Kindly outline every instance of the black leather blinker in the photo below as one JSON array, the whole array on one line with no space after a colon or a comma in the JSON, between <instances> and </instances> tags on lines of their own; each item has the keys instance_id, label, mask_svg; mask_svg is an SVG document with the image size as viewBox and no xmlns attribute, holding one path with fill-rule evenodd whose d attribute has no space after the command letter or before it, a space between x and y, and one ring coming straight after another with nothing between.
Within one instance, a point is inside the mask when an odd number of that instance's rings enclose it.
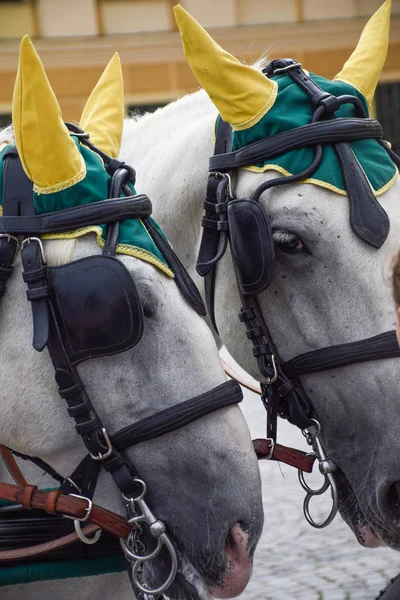
<instances>
[{"instance_id":1,"label":"black leather blinker","mask_svg":"<svg viewBox=\"0 0 400 600\"><path fill-rule=\"evenodd\" d=\"M228 215L230 244L238 280L242 293L246 295L260 293L268 287L273 276L275 259L271 227L264 210L258 201L247 199L237 199L228 203Z\"/></svg>"},{"instance_id":2,"label":"black leather blinker","mask_svg":"<svg viewBox=\"0 0 400 600\"><path fill-rule=\"evenodd\" d=\"M54 307L65 349L72 363L76 364L90 358L115 354L129 349L138 343L143 333L143 312L138 292L134 282L126 267L119 260L109 256L90 256L62 266L48 268L49 282L51 288L51 301Z\"/></svg>"}]
</instances>

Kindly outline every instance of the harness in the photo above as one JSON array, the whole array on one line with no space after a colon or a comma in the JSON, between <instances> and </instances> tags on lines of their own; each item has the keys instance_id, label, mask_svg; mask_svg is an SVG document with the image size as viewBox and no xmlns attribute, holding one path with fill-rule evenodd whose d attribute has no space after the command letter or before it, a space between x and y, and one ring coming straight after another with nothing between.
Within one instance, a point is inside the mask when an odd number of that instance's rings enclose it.
<instances>
[{"instance_id":1,"label":"harness","mask_svg":"<svg viewBox=\"0 0 400 600\"><path fill-rule=\"evenodd\" d=\"M316 528L325 527L332 521L338 511L338 494L333 474L337 467L327 455L320 439L321 428L311 401L301 382L301 376L367 361L399 357L400 353L394 330L370 338L320 349L299 355L286 362L282 360L260 308L257 295L268 288L273 278L275 265L274 246L270 222L260 202L260 197L267 189L304 180L311 176L319 167L323 155L322 144L331 144L338 158L350 205L350 226L358 238L374 248L380 248L389 234L389 218L375 197L367 178L348 142L375 138L399 168L400 160L384 141L382 128L376 120L367 117L362 102L356 96L346 95L336 97L322 90L292 58L271 61L263 71L268 78L285 72L308 96L313 112L311 123L248 145L232 152L232 133L230 125L219 119L214 154L210 159L202 239L198 257L197 272L205 278L206 305L214 327L218 332L214 309L216 267L229 245L242 306L238 317L246 329L246 335L253 345L253 353L264 381L261 385L261 398L267 413L267 440L256 440L256 448L261 458L277 459L277 415L287 419L301 429L319 464L319 470L324 476L324 484L317 490L310 488L299 470L300 483L306 492L303 508L307 521ZM311 165L298 174L275 178L262 183L249 198L235 198L232 187L232 177L239 168L253 165L303 147L312 148L314 155ZM325 520L317 522L310 516L309 505L313 496L322 494L330 488L332 496L332 509ZM356 115L352 118L336 118L335 112L344 104L352 104Z\"/></svg>"},{"instance_id":2,"label":"harness","mask_svg":"<svg viewBox=\"0 0 400 600\"><path fill-rule=\"evenodd\" d=\"M79 363L88 359L123 352L135 346L142 336L144 324L143 311L135 283L123 263L115 255L120 221L129 218L139 218L174 273L177 284L185 298L199 314L204 315L205 309L197 289L170 246L148 218L153 210L146 195L133 195L127 183L134 183L135 171L125 164L108 156L91 144L86 134L74 125L67 124L72 135L80 137L80 142L99 154L111 178L110 199L45 214L35 214L31 183L23 171L16 149L11 147L4 159L3 214L0 218L0 299L4 293L20 248L28 299L31 303L33 324L33 346L38 352L47 347L54 369L59 395L67 403L67 410L88 452L86 456L67 478L62 477L41 459L20 454L3 446L0 453L17 485L0 483L1 514L0 535L0 583L9 584L11 579L3 578L5 570L15 572L28 561L34 573L39 560L62 561L81 556L86 558L86 566L111 553L115 558L110 570L120 570L128 563L132 582L143 595L157 595L165 591L174 580L178 566L177 554L165 525L151 511L145 500L146 486L124 453L127 448L173 431L215 411L241 401L242 393L238 383L229 381L207 392L145 418L110 435L99 417L76 368ZM107 224L107 237L102 254L85 257L65 265L54 267L48 266L40 236L47 233L68 232L94 224ZM101 468L111 474L127 505L128 519L93 504L92 500ZM26 482L12 455L29 460L51 475L60 485L58 490L41 491ZM161 551L168 553L171 567L167 580L156 589L150 589L143 580L141 573L145 562L158 556ZM139 537L144 528L153 543L149 552ZM74 527L62 517L72 518ZM43 511L53 517L43 517Z\"/></svg>"}]
</instances>

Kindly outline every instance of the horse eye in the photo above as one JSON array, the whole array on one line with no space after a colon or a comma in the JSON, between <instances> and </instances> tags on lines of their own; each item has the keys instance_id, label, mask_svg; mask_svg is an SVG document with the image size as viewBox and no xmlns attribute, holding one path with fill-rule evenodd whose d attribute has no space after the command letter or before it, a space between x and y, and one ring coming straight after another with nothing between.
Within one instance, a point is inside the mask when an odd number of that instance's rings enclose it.
<instances>
[{"instance_id":1,"label":"horse eye","mask_svg":"<svg viewBox=\"0 0 400 600\"><path fill-rule=\"evenodd\" d=\"M294 233L290 231L283 231L277 230L273 232L273 239L275 243L281 251L294 254L307 252L307 248L299 236Z\"/></svg>"}]
</instances>

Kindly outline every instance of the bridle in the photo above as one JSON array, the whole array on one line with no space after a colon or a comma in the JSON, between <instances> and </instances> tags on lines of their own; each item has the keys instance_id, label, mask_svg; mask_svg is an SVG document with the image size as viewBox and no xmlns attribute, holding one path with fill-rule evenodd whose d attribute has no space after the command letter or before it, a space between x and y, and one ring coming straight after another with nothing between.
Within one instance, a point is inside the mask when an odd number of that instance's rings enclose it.
<instances>
[{"instance_id":1,"label":"bridle","mask_svg":"<svg viewBox=\"0 0 400 600\"><path fill-rule=\"evenodd\" d=\"M59 395L67 402L67 409L88 452L86 456L68 477L64 478L42 460L0 446L2 456L17 485L0 483L0 499L19 504L22 510L41 510L55 516L55 523L62 521L61 515L74 519L75 534L70 532L58 539L33 547L18 547L18 536L13 535L13 542L17 547L0 551L0 564L8 566L52 550L63 549L79 539L89 546L98 541L101 529L112 534L112 548L119 537L128 564L132 567L130 577L137 589L146 596L162 594L174 581L178 567L177 553L164 523L153 514L145 500L146 486L124 452L127 448L178 429L215 411L242 401L242 391L236 382L226 382L209 391L145 418L111 435L99 417L76 368L77 364L88 358L121 352L133 347L141 337L144 324L142 310L134 281L125 267L115 256L120 222L126 219L140 219L154 242L174 272L177 284L184 296L199 314L204 315L205 310L197 289L167 242L149 219L152 207L146 195L133 195L129 183L133 185L136 174L131 167L106 155L91 143L87 134L72 124L67 124L71 134L101 157L111 178L110 199L39 215L34 212L32 184L25 175L15 147L10 147L4 158L3 215L0 220L0 286L0 300L6 291L6 283L12 273L17 254L21 250L24 280L28 288L27 295L32 307L34 348L40 352L47 346L54 369ZM83 341L73 339L74 327L73 300L81 295L98 293L92 281L96 276L120 311L130 315L106 341L91 331ZM107 234L102 255L90 256L59 267L48 267L40 235L67 232L94 224L107 224ZM92 500L101 468L111 474L127 505L128 520L93 504ZM40 490L26 482L14 459L14 455L33 462L58 481L61 488L48 492ZM170 571L165 582L152 590L144 581L141 573L144 564L156 558L163 548L169 555ZM140 534L144 530L156 545L148 552ZM89 521L93 524L83 529L81 524ZM99 323L105 320L106 315L99 314ZM66 530L62 525L56 530L62 533ZM84 318L80 327L85 329L86 323ZM0 546L4 547L0 529Z\"/></svg>"},{"instance_id":2,"label":"bridle","mask_svg":"<svg viewBox=\"0 0 400 600\"><path fill-rule=\"evenodd\" d=\"M382 128L376 120L368 117L359 98L349 95L337 97L323 91L293 59L281 59L270 62L263 71L268 78L285 72L308 96L313 112L311 123L252 143L232 152L232 131L230 125L218 118L214 153L209 162L209 176L202 224L203 232L197 265L197 272L205 278L205 291L208 313L214 327L218 331L214 309L216 267L229 245L242 306L238 317L246 328L246 335L253 345L253 353L264 381L261 385L261 398L267 412L267 440L256 440L260 457L276 459L277 415L287 419L301 429L317 460L320 472L324 475L324 484L317 490L310 488L299 470L300 483L307 494L303 506L305 517L310 524L318 528L326 527L334 518L338 509L338 494L333 474L337 467L326 453L320 438L321 429L311 400L301 383L301 376L367 361L398 357L400 353L394 330L373 337L349 343L326 347L297 356L286 362L282 360L270 333L258 302L258 294L267 289L273 278L274 268L274 245L269 220L260 202L260 197L267 189L304 180L311 176L320 165L323 155L322 144L331 144L338 158L350 206L350 224L355 234L368 245L378 249L384 242L389 232L388 216L375 197L367 178L348 142L375 138L399 168L400 160L383 140ZM270 179L259 185L249 198L235 198L232 177L240 168L253 165L303 147L310 147L314 153L313 161L305 170L294 175ZM326 519L317 523L310 514L309 506L312 496L324 494L329 488L332 496L332 508ZM353 105L356 116L352 118L336 118L335 112L345 104Z\"/></svg>"}]
</instances>

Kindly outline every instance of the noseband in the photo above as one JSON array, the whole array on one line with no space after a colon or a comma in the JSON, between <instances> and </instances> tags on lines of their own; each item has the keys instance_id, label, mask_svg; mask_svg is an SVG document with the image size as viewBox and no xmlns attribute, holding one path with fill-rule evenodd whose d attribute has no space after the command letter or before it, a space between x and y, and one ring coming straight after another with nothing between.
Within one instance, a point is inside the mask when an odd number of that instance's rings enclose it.
<instances>
[{"instance_id":1,"label":"noseband","mask_svg":"<svg viewBox=\"0 0 400 600\"><path fill-rule=\"evenodd\" d=\"M332 521L338 509L338 496L333 473L337 467L325 453L320 437L321 430L312 402L301 383L301 376L372 360L400 357L400 352L394 330L367 339L323 348L297 356L286 362L282 360L271 336L258 302L258 294L267 289L273 278L275 265L274 246L270 222L260 202L260 197L267 189L308 179L318 168L322 159L322 144L331 144L338 158L350 205L350 223L353 231L363 242L378 249L385 241L389 231L388 216L375 197L366 177L348 142L374 138L386 150L395 164L400 168L400 160L383 141L382 127L375 119L367 118L361 101L356 97L348 95L337 97L325 92L291 59L281 59L269 63L263 72L269 78L284 72L308 95L313 110L312 123L250 144L232 152L231 127L220 119L218 124L214 154L210 159L202 238L197 265L197 272L205 278L206 305L214 327L218 332L214 309L214 299L216 276L216 265L223 256L229 243L242 307L238 318L246 326L246 335L253 345L253 353L264 381L261 385L261 397L267 412L267 440L256 440L260 457L276 459L277 415L286 418L301 429L317 460L325 481L320 489L314 490L305 482L303 473L299 470L300 482L307 494L303 506L305 517L312 526L319 528L324 527ZM314 152L314 157L309 167L295 175L275 178L262 183L249 198L235 198L232 187L232 176L239 168L253 165L303 147L310 147ZM323 493L330 488L333 500L331 512L325 520L317 522L310 516L309 505L312 497ZM352 104L357 115L353 118L336 118L335 112L345 104Z\"/></svg>"},{"instance_id":2,"label":"noseband","mask_svg":"<svg viewBox=\"0 0 400 600\"><path fill-rule=\"evenodd\" d=\"M62 477L42 460L14 453L36 464L62 484L58 491L45 492L27 484L8 449L3 449L3 456L18 486L0 483L0 498L19 504L25 509L36 509L73 518L76 533L63 536L64 544L52 541L43 548L13 548L0 551L0 564L11 564L79 539L88 545L98 541L100 532L93 539L86 534L102 528L119 538L127 561L132 565L131 579L142 594L155 595L163 593L175 579L178 563L176 551L165 525L151 511L145 500L146 486L123 451L135 445L179 429L208 414L241 401L242 393L238 383L227 382L205 393L147 417L111 435L98 416L76 368L77 364L89 358L114 354L130 349L140 340L144 325L143 311L134 281L123 263L115 257L120 222L125 219L140 218L148 233L174 272L176 282L184 296L198 313L205 315L204 307L197 289L167 242L149 219L152 207L146 195L133 195L127 183L134 183L135 171L121 162L110 158L90 143L87 135L73 125L67 124L72 135L80 137L81 142L100 155L111 178L110 199L40 215L34 213L32 184L25 175L15 148L10 149L4 160L3 215L0 220L0 292L0 298L5 294L7 281L11 274L20 247L28 298L32 307L34 348L40 352L47 346L54 369L59 395L66 401L68 413L75 421L75 427L89 453L67 478ZM94 255L57 267L48 267L40 236L44 234L68 232L94 224L107 224L107 235L102 255ZM102 467L111 474L127 505L128 521L91 503ZM169 554L170 572L165 582L151 590L142 580L143 565L158 556L162 549ZM148 553L140 535L143 531L156 545ZM81 524L87 521L97 524L83 530ZM0 526L0 546L4 546Z\"/></svg>"}]
</instances>

